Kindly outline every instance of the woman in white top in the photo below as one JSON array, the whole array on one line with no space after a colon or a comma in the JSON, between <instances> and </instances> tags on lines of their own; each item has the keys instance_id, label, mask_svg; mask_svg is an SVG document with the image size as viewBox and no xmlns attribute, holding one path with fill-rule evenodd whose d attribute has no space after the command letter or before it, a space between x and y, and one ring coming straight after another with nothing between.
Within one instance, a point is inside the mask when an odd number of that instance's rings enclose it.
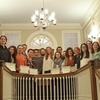
<instances>
[{"instance_id":1,"label":"woman in white top","mask_svg":"<svg viewBox=\"0 0 100 100\"><path fill-rule=\"evenodd\" d=\"M43 73L42 71L43 74L48 73L50 73L51 70L53 65L53 51L51 47L47 47L46 50L43 62Z\"/></svg>"},{"instance_id":2,"label":"woman in white top","mask_svg":"<svg viewBox=\"0 0 100 100\"><path fill-rule=\"evenodd\" d=\"M90 62L91 58L90 54L88 48L88 47L86 43L82 43L84 44L81 44L80 51L81 51L80 60L81 58L80 63L80 67L82 67L88 63L89 60Z\"/></svg>"}]
</instances>

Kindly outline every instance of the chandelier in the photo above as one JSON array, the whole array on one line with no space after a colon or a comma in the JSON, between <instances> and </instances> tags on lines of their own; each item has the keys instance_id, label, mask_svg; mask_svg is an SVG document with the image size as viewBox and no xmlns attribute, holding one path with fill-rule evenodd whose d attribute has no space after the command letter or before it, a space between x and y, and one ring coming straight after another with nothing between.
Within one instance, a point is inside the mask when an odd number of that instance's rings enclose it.
<instances>
[{"instance_id":1,"label":"chandelier","mask_svg":"<svg viewBox=\"0 0 100 100\"><path fill-rule=\"evenodd\" d=\"M32 23L34 23L34 27L42 27L44 29L48 28L47 27L47 26L52 25L56 25L55 12L52 12L49 16L49 12L47 8L46 10L44 7L44 0L43 1L43 8L42 6L40 13L39 10L35 10L35 14L33 14L33 16L31 18Z\"/></svg>"}]
</instances>

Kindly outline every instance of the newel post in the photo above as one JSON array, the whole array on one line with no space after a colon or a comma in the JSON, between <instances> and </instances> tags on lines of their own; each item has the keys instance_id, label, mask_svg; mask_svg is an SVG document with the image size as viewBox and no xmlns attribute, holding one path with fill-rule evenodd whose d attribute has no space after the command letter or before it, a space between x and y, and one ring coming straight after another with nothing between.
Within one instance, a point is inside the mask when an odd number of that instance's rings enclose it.
<instances>
[{"instance_id":1,"label":"newel post","mask_svg":"<svg viewBox=\"0 0 100 100\"><path fill-rule=\"evenodd\" d=\"M3 100L3 72L2 68L5 63L3 60L0 60L0 100Z\"/></svg>"},{"instance_id":2,"label":"newel post","mask_svg":"<svg viewBox=\"0 0 100 100\"><path fill-rule=\"evenodd\" d=\"M100 60L99 59L95 59L95 60L89 62L90 66L90 76L91 86L92 100L98 100L97 95L97 90L96 79L95 75L96 69L99 69L100 67Z\"/></svg>"}]
</instances>

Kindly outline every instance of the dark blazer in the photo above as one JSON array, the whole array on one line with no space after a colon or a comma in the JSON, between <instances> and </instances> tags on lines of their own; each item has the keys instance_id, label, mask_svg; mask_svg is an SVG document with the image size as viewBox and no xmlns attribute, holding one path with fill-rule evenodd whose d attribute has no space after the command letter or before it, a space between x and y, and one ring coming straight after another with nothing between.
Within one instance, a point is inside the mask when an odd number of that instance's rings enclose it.
<instances>
[{"instance_id":1,"label":"dark blazer","mask_svg":"<svg viewBox=\"0 0 100 100\"><path fill-rule=\"evenodd\" d=\"M80 67L80 54L78 57L76 55L74 59L75 59L75 64L77 65L77 69L81 68Z\"/></svg>"},{"instance_id":2,"label":"dark blazer","mask_svg":"<svg viewBox=\"0 0 100 100\"><path fill-rule=\"evenodd\" d=\"M43 60L43 57L39 57L37 58L35 57L31 58L35 61L36 65L36 66L33 68L38 69L39 74L42 74Z\"/></svg>"},{"instance_id":3,"label":"dark blazer","mask_svg":"<svg viewBox=\"0 0 100 100\"><path fill-rule=\"evenodd\" d=\"M6 62L11 62L11 55L9 51L6 46L2 47L4 46L0 45L0 60L4 60Z\"/></svg>"}]
</instances>

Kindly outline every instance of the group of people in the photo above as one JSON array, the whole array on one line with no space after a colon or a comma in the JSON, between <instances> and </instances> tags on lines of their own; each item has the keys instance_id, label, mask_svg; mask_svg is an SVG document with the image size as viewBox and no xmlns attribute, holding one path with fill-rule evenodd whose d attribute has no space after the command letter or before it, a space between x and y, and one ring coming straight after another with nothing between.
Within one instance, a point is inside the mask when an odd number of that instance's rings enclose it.
<instances>
[{"instance_id":1,"label":"group of people","mask_svg":"<svg viewBox=\"0 0 100 100\"><path fill-rule=\"evenodd\" d=\"M3 35L1 35L0 38L0 60L4 60L6 62L16 63L16 71L19 72L20 72L20 65L27 66L29 66L31 68L38 69L38 73L41 74L50 73L51 69L54 68L60 68L61 71L62 66L76 66L77 68L78 69L88 63L88 61L100 58L100 47L98 42L93 42L89 40L85 43L82 43L80 47L75 47L74 49L70 47L69 47L64 51L62 51L62 47L60 46L59 45L56 49L56 52L50 47L49 46L45 48L37 49L28 49L27 51L27 45L25 44L20 44L16 47L17 46L10 46L8 49L6 46L7 41L7 37Z\"/></svg>"}]
</instances>

